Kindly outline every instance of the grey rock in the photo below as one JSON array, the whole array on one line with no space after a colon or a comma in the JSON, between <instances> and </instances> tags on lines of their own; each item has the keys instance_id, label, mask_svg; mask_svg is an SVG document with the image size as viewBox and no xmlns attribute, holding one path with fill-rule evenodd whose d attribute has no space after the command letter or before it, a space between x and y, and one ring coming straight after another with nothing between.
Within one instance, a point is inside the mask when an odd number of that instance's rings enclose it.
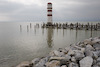
<instances>
[{"instance_id":1,"label":"grey rock","mask_svg":"<svg viewBox=\"0 0 100 67\"><path fill-rule=\"evenodd\" d=\"M91 45L87 44L89 45L86 45L86 50L94 50L94 49Z\"/></svg>"},{"instance_id":2,"label":"grey rock","mask_svg":"<svg viewBox=\"0 0 100 67\"><path fill-rule=\"evenodd\" d=\"M100 50L100 42L99 44L97 43L92 46L97 50Z\"/></svg>"},{"instance_id":3,"label":"grey rock","mask_svg":"<svg viewBox=\"0 0 100 67\"><path fill-rule=\"evenodd\" d=\"M71 60L72 62L76 62L76 61L75 57L72 57Z\"/></svg>"},{"instance_id":4,"label":"grey rock","mask_svg":"<svg viewBox=\"0 0 100 67\"><path fill-rule=\"evenodd\" d=\"M71 58L71 56L67 55L65 55L66 60L69 61Z\"/></svg>"},{"instance_id":5,"label":"grey rock","mask_svg":"<svg viewBox=\"0 0 100 67\"><path fill-rule=\"evenodd\" d=\"M80 63L80 67L91 67L91 66L93 62L93 61L92 57L88 56L79 61Z\"/></svg>"},{"instance_id":6,"label":"grey rock","mask_svg":"<svg viewBox=\"0 0 100 67\"><path fill-rule=\"evenodd\" d=\"M54 61L48 62L46 63L46 67L59 67L60 65L60 61L52 60Z\"/></svg>"},{"instance_id":7,"label":"grey rock","mask_svg":"<svg viewBox=\"0 0 100 67\"><path fill-rule=\"evenodd\" d=\"M98 65L94 65L91 67L100 67Z\"/></svg>"},{"instance_id":8,"label":"grey rock","mask_svg":"<svg viewBox=\"0 0 100 67\"><path fill-rule=\"evenodd\" d=\"M45 67L46 60L45 59L46 58L41 59L35 66L36 67Z\"/></svg>"},{"instance_id":9,"label":"grey rock","mask_svg":"<svg viewBox=\"0 0 100 67\"><path fill-rule=\"evenodd\" d=\"M52 57L48 60L50 61L54 60L58 60L58 61L66 59L65 57Z\"/></svg>"},{"instance_id":10,"label":"grey rock","mask_svg":"<svg viewBox=\"0 0 100 67\"><path fill-rule=\"evenodd\" d=\"M71 62L68 67L79 67L78 64Z\"/></svg>"},{"instance_id":11,"label":"grey rock","mask_svg":"<svg viewBox=\"0 0 100 67\"><path fill-rule=\"evenodd\" d=\"M75 56L76 60L81 60L84 56L85 58L84 52L77 51L76 53L75 51Z\"/></svg>"},{"instance_id":12,"label":"grey rock","mask_svg":"<svg viewBox=\"0 0 100 67\"><path fill-rule=\"evenodd\" d=\"M100 62L98 62L97 65L100 66Z\"/></svg>"},{"instance_id":13,"label":"grey rock","mask_svg":"<svg viewBox=\"0 0 100 67\"><path fill-rule=\"evenodd\" d=\"M97 60L97 62L100 62L100 56Z\"/></svg>"},{"instance_id":14,"label":"grey rock","mask_svg":"<svg viewBox=\"0 0 100 67\"><path fill-rule=\"evenodd\" d=\"M40 58L36 58L31 61L33 64L37 64L40 60Z\"/></svg>"},{"instance_id":15,"label":"grey rock","mask_svg":"<svg viewBox=\"0 0 100 67\"><path fill-rule=\"evenodd\" d=\"M98 58L98 56L96 52L93 52L93 58L96 59Z\"/></svg>"},{"instance_id":16,"label":"grey rock","mask_svg":"<svg viewBox=\"0 0 100 67\"><path fill-rule=\"evenodd\" d=\"M75 55L75 52L73 50L69 50L68 53L68 55L73 56Z\"/></svg>"},{"instance_id":17,"label":"grey rock","mask_svg":"<svg viewBox=\"0 0 100 67\"><path fill-rule=\"evenodd\" d=\"M61 67L68 67L66 65L62 65Z\"/></svg>"},{"instance_id":18,"label":"grey rock","mask_svg":"<svg viewBox=\"0 0 100 67\"><path fill-rule=\"evenodd\" d=\"M85 56L91 56L92 58L93 54L93 51L89 50L86 50L85 52Z\"/></svg>"}]
</instances>

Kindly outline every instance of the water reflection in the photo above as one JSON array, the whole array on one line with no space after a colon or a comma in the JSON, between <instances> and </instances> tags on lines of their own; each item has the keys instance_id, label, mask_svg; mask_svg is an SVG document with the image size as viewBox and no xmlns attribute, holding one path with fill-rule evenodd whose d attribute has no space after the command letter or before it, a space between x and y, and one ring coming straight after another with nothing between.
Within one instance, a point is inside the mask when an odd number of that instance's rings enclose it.
<instances>
[{"instance_id":1,"label":"water reflection","mask_svg":"<svg viewBox=\"0 0 100 67\"><path fill-rule=\"evenodd\" d=\"M29 26L27 24L27 32L29 32Z\"/></svg>"},{"instance_id":2,"label":"water reflection","mask_svg":"<svg viewBox=\"0 0 100 67\"><path fill-rule=\"evenodd\" d=\"M22 32L22 25L20 25L20 32Z\"/></svg>"},{"instance_id":3,"label":"water reflection","mask_svg":"<svg viewBox=\"0 0 100 67\"><path fill-rule=\"evenodd\" d=\"M53 37L52 39L53 35L53 29L52 28L48 28L47 31L47 41L48 47L52 48L53 44Z\"/></svg>"},{"instance_id":4,"label":"water reflection","mask_svg":"<svg viewBox=\"0 0 100 67\"><path fill-rule=\"evenodd\" d=\"M42 28L42 35L44 35L44 28Z\"/></svg>"}]
</instances>

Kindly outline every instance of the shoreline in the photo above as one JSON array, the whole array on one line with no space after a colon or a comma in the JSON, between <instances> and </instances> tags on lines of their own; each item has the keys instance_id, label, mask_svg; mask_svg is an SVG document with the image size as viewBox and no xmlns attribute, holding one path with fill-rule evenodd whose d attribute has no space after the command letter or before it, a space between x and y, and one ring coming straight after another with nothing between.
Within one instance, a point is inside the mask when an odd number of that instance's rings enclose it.
<instances>
[{"instance_id":1,"label":"shoreline","mask_svg":"<svg viewBox=\"0 0 100 67\"><path fill-rule=\"evenodd\" d=\"M54 50L50 52L47 56L40 58L36 58L31 61L25 61L21 63L17 66L15 67L100 67L100 37L97 37L93 38L86 39L82 42L78 42L77 44L72 44L68 47L62 48L57 49L59 50Z\"/></svg>"}]
</instances>

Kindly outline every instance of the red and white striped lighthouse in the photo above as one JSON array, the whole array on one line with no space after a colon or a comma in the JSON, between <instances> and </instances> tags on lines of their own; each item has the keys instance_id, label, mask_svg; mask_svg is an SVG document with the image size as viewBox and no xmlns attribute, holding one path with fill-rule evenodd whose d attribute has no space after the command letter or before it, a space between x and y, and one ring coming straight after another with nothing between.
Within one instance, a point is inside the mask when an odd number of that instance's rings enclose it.
<instances>
[{"instance_id":1,"label":"red and white striped lighthouse","mask_svg":"<svg viewBox=\"0 0 100 67\"><path fill-rule=\"evenodd\" d=\"M48 25L52 25L52 3L48 2L50 3L47 3L47 19L48 19L47 23Z\"/></svg>"}]
</instances>

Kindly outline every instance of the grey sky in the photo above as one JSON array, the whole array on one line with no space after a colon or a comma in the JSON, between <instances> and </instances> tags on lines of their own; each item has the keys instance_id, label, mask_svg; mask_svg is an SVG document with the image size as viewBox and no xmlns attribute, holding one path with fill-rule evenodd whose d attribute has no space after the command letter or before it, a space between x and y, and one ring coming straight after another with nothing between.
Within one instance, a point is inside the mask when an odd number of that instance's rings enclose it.
<instances>
[{"instance_id":1,"label":"grey sky","mask_svg":"<svg viewBox=\"0 0 100 67\"><path fill-rule=\"evenodd\" d=\"M47 14L46 16L47 11L46 8L47 8L47 4L48 2L52 2L53 4L53 21L65 21L63 22L70 21L100 21L100 0L0 0L0 21L8 21L23 22L37 22L39 21L46 22L47 18Z\"/></svg>"}]
</instances>

